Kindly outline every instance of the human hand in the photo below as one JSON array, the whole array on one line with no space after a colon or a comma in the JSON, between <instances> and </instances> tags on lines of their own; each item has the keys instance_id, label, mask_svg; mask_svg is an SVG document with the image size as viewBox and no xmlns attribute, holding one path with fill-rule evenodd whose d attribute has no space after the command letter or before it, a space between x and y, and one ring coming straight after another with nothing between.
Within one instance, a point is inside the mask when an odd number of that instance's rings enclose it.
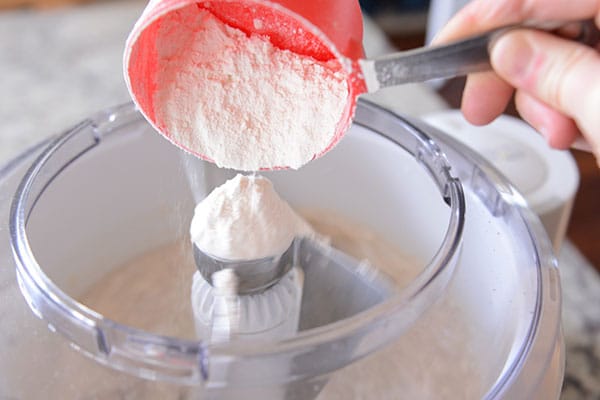
<instances>
[{"instance_id":1,"label":"human hand","mask_svg":"<svg viewBox=\"0 0 600 400\"><path fill-rule=\"evenodd\" d=\"M467 120L476 125L487 124L502 113L515 90L515 101L517 109L523 118L544 136L553 148L565 149L574 144L587 144L595 154L600 165L600 48L594 49L545 32L529 30L515 30L505 34L493 44L490 53L491 61L494 71L469 75L465 86L461 108ZM459 12L436 37L434 43L442 43L472 35L501 26L531 21L570 21L594 18L597 26L600 26L600 0L512 0L496 1L474 0Z\"/></svg>"}]
</instances>

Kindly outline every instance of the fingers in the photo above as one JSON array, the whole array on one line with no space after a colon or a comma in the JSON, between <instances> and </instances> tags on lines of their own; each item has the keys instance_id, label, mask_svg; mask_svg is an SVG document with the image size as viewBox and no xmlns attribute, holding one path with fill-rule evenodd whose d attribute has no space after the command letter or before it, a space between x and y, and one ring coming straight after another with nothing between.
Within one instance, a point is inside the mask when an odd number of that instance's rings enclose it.
<instances>
[{"instance_id":1,"label":"fingers","mask_svg":"<svg viewBox=\"0 0 600 400\"><path fill-rule=\"evenodd\" d=\"M433 43L443 43L461 38L501 26L530 21L569 21L596 18L596 22L600 27L600 0L513 0L494 1L486 0L473 0L459 11L436 37Z\"/></svg>"},{"instance_id":2,"label":"fingers","mask_svg":"<svg viewBox=\"0 0 600 400\"><path fill-rule=\"evenodd\" d=\"M513 88L505 82L493 72L483 72L485 73L473 74L468 77L463 94L462 103L461 108L466 119L474 125L483 125L488 124L504 111L513 93Z\"/></svg>"},{"instance_id":3,"label":"fingers","mask_svg":"<svg viewBox=\"0 0 600 400\"><path fill-rule=\"evenodd\" d=\"M517 31L505 35L494 44L491 56L494 69L499 76L489 73L472 75L468 78L463 97L462 109L467 119L474 124L485 124L502 112L511 94L509 84L517 88L516 102L518 110L525 119L545 136L550 145L557 148L566 148L574 143L585 143L595 152L600 164L600 55L597 51L541 32ZM557 21L569 21L595 18L596 24L600 27L600 0L507 0L501 1L473 0L456 15L436 37L433 43L437 44L455 40L501 26L525 22Z\"/></svg>"},{"instance_id":4,"label":"fingers","mask_svg":"<svg viewBox=\"0 0 600 400\"><path fill-rule=\"evenodd\" d=\"M551 147L559 149L568 149L580 136L580 132L577 126L573 120L527 93L523 91L518 91L515 97L515 103L521 117L526 121L543 136Z\"/></svg>"},{"instance_id":5,"label":"fingers","mask_svg":"<svg viewBox=\"0 0 600 400\"><path fill-rule=\"evenodd\" d=\"M534 107L532 100L521 99L523 109L536 108L539 112L545 108L539 105L544 104L573 119L579 129L594 148L600 151L600 55L594 49L541 32L526 30L521 30L505 34L493 45L491 52L491 61L495 71L506 81L519 90L539 100L539 104ZM554 143L562 147L564 141L574 140L565 122L544 111L543 115L549 118L540 129L544 129ZM564 138L556 138L550 126L555 123L568 130Z\"/></svg>"}]
</instances>

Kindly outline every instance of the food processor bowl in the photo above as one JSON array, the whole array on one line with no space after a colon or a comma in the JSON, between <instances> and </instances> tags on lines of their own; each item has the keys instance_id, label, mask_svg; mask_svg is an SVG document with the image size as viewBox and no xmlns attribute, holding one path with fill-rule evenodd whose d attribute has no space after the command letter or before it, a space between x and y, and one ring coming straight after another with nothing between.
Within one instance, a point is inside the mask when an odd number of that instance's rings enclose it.
<instances>
[{"instance_id":1,"label":"food processor bowl","mask_svg":"<svg viewBox=\"0 0 600 400\"><path fill-rule=\"evenodd\" d=\"M2 214L10 217L10 236L1 229L0 314L6 322L1 339L0 396L15 398L236 398L241 397L306 399L315 398L397 398L400 393L409 398L530 398L542 394L556 397L560 387L563 361L559 331L560 290L554 257L541 225L512 186L474 153L434 129L361 100L351 132L331 153L297 171L275 171L267 174L282 197L317 222L339 215L367 237L401 250L407 261L380 272L377 261L359 263L353 271L328 268L327 262L307 269L298 334L276 340L214 343L195 337L189 302L194 259L187 234L194 204L235 173L184 155L156 134L131 104L111 109L87 120L50 143L41 144L7 166L0 177ZM376 273L385 275L397 285L390 293L374 290L369 277Z\"/></svg>"}]
</instances>

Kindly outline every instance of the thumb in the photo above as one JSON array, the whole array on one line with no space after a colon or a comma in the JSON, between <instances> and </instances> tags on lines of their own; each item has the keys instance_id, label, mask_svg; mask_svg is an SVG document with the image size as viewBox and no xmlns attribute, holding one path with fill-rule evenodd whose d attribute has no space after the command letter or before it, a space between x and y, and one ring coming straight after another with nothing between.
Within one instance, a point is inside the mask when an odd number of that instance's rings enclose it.
<instances>
[{"instance_id":1,"label":"thumb","mask_svg":"<svg viewBox=\"0 0 600 400\"><path fill-rule=\"evenodd\" d=\"M600 155L600 56L595 49L542 32L530 30L520 30L505 34L496 41L491 50L491 61L494 68L501 77L515 87L542 101L563 114L573 119L598 156Z\"/></svg>"}]
</instances>

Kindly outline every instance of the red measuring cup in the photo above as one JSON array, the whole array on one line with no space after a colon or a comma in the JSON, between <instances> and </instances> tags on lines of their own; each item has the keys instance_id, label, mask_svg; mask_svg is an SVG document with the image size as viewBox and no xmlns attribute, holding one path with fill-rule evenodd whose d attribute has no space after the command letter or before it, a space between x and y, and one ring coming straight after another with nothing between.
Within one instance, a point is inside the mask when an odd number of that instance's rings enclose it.
<instances>
[{"instance_id":1,"label":"red measuring cup","mask_svg":"<svg viewBox=\"0 0 600 400\"><path fill-rule=\"evenodd\" d=\"M200 1L182 0L151 0L135 25L127 41L124 58L124 70L126 83L134 101L148 121L162 134L178 146L204 159L211 161L210 157L195 152L181 143L177 143L166 129L159 129L160 125L156 119L153 95L157 89L156 85L157 61L158 56L156 46L161 19L175 11L197 12L198 8L205 9L227 24L248 34L259 34L268 38L275 47L292 51L298 54L312 57L319 61L337 61L339 69L347 77L348 97L346 106L329 144L317 157L323 155L339 141L351 123L358 95L365 92L366 88L357 60L364 58L362 43L363 32L361 11L357 0L239 0L235 1L221 0ZM258 17L260 24L255 23Z\"/></svg>"}]
</instances>

